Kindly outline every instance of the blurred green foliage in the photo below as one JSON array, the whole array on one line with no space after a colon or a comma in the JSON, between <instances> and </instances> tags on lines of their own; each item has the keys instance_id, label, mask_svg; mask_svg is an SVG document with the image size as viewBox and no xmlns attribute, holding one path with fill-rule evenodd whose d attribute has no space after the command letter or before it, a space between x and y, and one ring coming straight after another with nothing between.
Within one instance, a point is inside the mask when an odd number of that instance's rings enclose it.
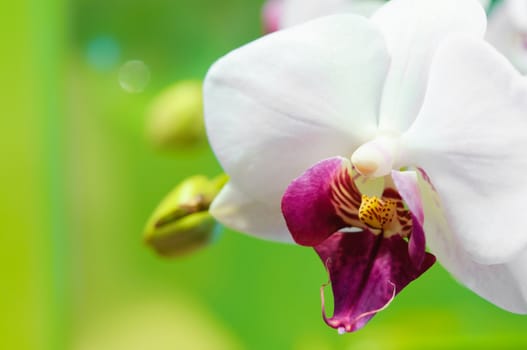
<instances>
[{"instance_id":1,"label":"blurred green foliage","mask_svg":"<svg viewBox=\"0 0 527 350\"><path fill-rule=\"evenodd\" d=\"M2 94L5 98L2 143L2 203L0 209L5 230L1 236L3 275L7 286L1 290L3 349L288 349L515 349L527 347L527 318L501 311L456 283L438 264L401 294L387 310L376 316L363 331L342 337L324 325L320 315L319 286L328 279L315 253L307 248L265 242L227 230L218 243L191 256L169 261L160 259L141 243L141 232L150 213L174 185L195 172L213 176L222 171L207 145L177 150L172 154L157 153L145 138L145 111L153 99L167 86L180 79L202 79L207 69L219 56L261 35L260 12L261 1L237 0L118 1L74 0L64 3L59 1L3 4L6 21L1 21L3 43L11 54L1 56L8 83L2 84ZM150 70L151 81L142 94L130 94L119 88L118 75L120 66L130 60L142 60Z\"/></svg>"}]
</instances>

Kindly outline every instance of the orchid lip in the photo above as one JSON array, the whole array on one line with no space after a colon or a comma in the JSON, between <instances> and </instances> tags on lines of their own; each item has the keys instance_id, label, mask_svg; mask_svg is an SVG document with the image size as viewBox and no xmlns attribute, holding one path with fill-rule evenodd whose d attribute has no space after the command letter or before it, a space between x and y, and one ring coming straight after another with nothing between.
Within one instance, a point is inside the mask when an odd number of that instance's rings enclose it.
<instances>
[{"instance_id":1,"label":"orchid lip","mask_svg":"<svg viewBox=\"0 0 527 350\"><path fill-rule=\"evenodd\" d=\"M355 183L360 177L348 159L336 157L319 162L290 184L282 199L282 211L290 232L297 243L314 248L328 271L334 297L334 316L328 317L325 313L323 287L321 288L322 308L322 316L327 325L338 330L341 334L360 330L378 312L385 309L404 287L423 273L435 262L434 256L426 252L424 234L418 200L414 201L412 207L416 215L405 206L391 175L383 178L384 190L380 196L370 196L361 193ZM409 177L396 176L397 182L402 185ZM405 190L405 196L411 195Z\"/></svg>"},{"instance_id":2,"label":"orchid lip","mask_svg":"<svg viewBox=\"0 0 527 350\"><path fill-rule=\"evenodd\" d=\"M325 312L324 288L327 284L321 287L322 318L327 325L338 330L340 334L353 332L362 328L379 312L387 308L402 289L432 266L435 261L434 255L426 253L422 264L418 265L414 264L408 250L408 244L401 236L393 236L389 238L376 235L367 230L360 233L354 234L337 233L315 248L321 259L325 264L331 280L335 304L333 317L328 317Z\"/></svg>"}]
</instances>

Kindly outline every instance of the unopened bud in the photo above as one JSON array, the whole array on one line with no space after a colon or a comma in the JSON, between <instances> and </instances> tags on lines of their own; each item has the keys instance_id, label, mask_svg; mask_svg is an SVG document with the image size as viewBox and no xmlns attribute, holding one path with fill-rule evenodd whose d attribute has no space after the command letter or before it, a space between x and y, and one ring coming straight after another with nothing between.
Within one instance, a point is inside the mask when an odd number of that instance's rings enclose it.
<instances>
[{"instance_id":1,"label":"unopened bud","mask_svg":"<svg viewBox=\"0 0 527 350\"><path fill-rule=\"evenodd\" d=\"M209 214L208 210L212 201L227 181L227 175L221 175L212 180L198 174L187 179L178 185L163 199L150 218L145 228L144 237L145 242L159 254L168 257L177 257L196 250L214 241L218 229L216 220Z\"/></svg>"},{"instance_id":2,"label":"unopened bud","mask_svg":"<svg viewBox=\"0 0 527 350\"><path fill-rule=\"evenodd\" d=\"M202 85L201 81L181 81L169 87L158 95L153 101L148 114L147 128L149 138L156 148L163 150L171 151L194 145L205 139L205 130L203 116Z\"/></svg>"}]
</instances>

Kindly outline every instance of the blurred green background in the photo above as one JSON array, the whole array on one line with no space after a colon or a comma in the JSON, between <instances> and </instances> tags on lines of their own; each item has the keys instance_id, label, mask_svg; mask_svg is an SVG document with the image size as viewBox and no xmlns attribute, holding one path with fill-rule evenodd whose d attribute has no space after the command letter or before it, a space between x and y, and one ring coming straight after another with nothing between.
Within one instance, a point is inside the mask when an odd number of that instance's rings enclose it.
<instances>
[{"instance_id":1,"label":"blurred green background","mask_svg":"<svg viewBox=\"0 0 527 350\"><path fill-rule=\"evenodd\" d=\"M260 12L262 0L113 0L36 0L2 3L0 24L2 81L0 88L3 127L0 139L2 199L0 207L3 228L0 238L2 281L0 292L0 349L104 350L133 349L514 349L527 348L527 318L502 311L461 287L438 265L406 289L387 310L376 316L362 332L338 337L337 332L325 326L320 315L319 286L328 279L316 255L309 249L266 242L228 231L211 247L179 260L162 260L142 244L141 233L146 220L162 197L179 181L197 172L212 176L222 171L206 144L172 153L154 151L145 136L145 113L151 100L168 85L180 79L202 78L214 59L261 35ZM119 69L128 60L141 60L150 71L151 80L142 93L128 93L119 86Z\"/></svg>"}]
</instances>

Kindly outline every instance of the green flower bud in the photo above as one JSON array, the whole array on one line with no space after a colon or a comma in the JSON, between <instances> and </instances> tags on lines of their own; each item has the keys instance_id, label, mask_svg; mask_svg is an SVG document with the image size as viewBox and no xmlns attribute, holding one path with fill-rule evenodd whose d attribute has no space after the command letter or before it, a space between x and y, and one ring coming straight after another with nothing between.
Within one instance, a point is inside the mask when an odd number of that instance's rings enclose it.
<instances>
[{"instance_id":1,"label":"green flower bud","mask_svg":"<svg viewBox=\"0 0 527 350\"><path fill-rule=\"evenodd\" d=\"M209 214L208 210L211 203L229 178L223 174L211 180L204 176L198 175L188 178L174 188L162 201L149 219L144 232L144 241L160 255L168 257L177 257L196 250L214 241L218 227L216 220Z\"/></svg>"},{"instance_id":2,"label":"green flower bud","mask_svg":"<svg viewBox=\"0 0 527 350\"><path fill-rule=\"evenodd\" d=\"M202 85L201 81L181 81L167 88L156 97L152 103L147 116L147 132L149 138L156 148L163 150L171 151L187 146L192 146L205 139L205 130L203 116Z\"/></svg>"}]
</instances>

